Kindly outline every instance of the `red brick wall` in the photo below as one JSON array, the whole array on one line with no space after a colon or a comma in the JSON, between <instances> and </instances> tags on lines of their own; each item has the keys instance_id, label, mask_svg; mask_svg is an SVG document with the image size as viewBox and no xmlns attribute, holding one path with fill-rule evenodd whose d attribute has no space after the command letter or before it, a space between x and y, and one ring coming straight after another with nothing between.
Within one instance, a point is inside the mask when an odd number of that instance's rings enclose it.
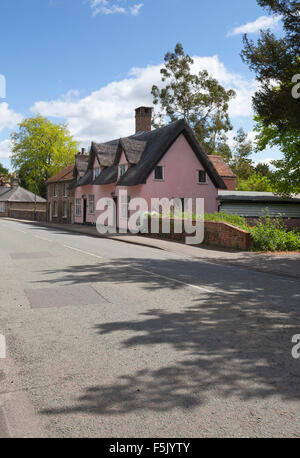
<instances>
[{"instance_id":1,"label":"red brick wall","mask_svg":"<svg viewBox=\"0 0 300 458\"><path fill-rule=\"evenodd\" d=\"M252 243L252 239L250 233L242 229L236 227L230 224L222 222L205 222L205 238L204 242L210 245L221 246L226 248L230 248L239 249L247 251L251 247Z\"/></svg>"},{"instance_id":2,"label":"red brick wall","mask_svg":"<svg viewBox=\"0 0 300 458\"><path fill-rule=\"evenodd\" d=\"M56 185L57 194L58 195L54 196L54 184L52 183L48 184L47 189L47 215L48 221L59 223L68 223L68 224L72 223L71 210L71 203L74 207L74 196L75 192L74 189L68 189L67 197L64 194L64 183L67 187L70 185L71 181L68 182L61 182L55 183ZM64 201L67 206L67 215L68 216L64 217L64 210L63 212L64 205ZM57 216L54 215L54 201L57 205ZM50 217L50 203L52 207L52 220Z\"/></svg>"},{"instance_id":3,"label":"red brick wall","mask_svg":"<svg viewBox=\"0 0 300 458\"><path fill-rule=\"evenodd\" d=\"M227 248L240 249L238 250L248 251L252 244L251 233L224 222L205 222L205 233L204 244ZM160 234L148 234L152 237L173 240L184 242L185 240L185 234L174 234L172 222L171 220L171 234L162 234L162 222L160 219ZM149 222L149 224L149 229L151 226Z\"/></svg>"},{"instance_id":4,"label":"red brick wall","mask_svg":"<svg viewBox=\"0 0 300 458\"><path fill-rule=\"evenodd\" d=\"M32 221L34 221L34 211L18 210L9 210L8 214L9 218L20 219ZM47 214L46 211L37 211L36 214L36 221L46 222L47 218L46 219Z\"/></svg>"},{"instance_id":5,"label":"red brick wall","mask_svg":"<svg viewBox=\"0 0 300 458\"><path fill-rule=\"evenodd\" d=\"M136 132L145 131L151 131L152 109L147 107L141 107L138 109L136 109Z\"/></svg>"}]
</instances>

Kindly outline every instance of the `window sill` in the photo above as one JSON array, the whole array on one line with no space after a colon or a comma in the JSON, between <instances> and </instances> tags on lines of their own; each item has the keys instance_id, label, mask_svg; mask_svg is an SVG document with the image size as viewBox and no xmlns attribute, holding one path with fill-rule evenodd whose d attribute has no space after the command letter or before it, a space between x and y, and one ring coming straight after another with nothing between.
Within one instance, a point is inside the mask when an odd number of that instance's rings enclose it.
<instances>
[{"instance_id":1,"label":"window sill","mask_svg":"<svg viewBox=\"0 0 300 458\"><path fill-rule=\"evenodd\" d=\"M165 182L165 180L163 179L153 179L153 181L160 182Z\"/></svg>"},{"instance_id":2,"label":"window sill","mask_svg":"<svg viewBox=\"0 0 300 458\"><path fill-rule=\"evenodd\" d=\"M200 185L208 185L208 183L207 182L203 183L205 182L201 183L198 182L197 184Z\"/></svg>"}]
</instances>

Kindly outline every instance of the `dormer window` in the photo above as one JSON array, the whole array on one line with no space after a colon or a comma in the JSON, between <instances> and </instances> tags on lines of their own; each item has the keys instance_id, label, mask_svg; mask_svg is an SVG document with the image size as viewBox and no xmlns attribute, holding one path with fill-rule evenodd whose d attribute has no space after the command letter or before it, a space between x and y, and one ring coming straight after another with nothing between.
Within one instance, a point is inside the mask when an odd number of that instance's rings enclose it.
<instances>
[{"instance_id":1,"label":"dormer window","mask_svg":"<svg viewBox=\"0 0 300 458\"><path fill-rule=\"evenodd\" d=\"M95 180L100 174L100 168L98 167L96 167L94 172Z\"/></svg>"},{"instance_id":2,"label":"dormer window","mask_svg":"<svg viewBox=\"0 0 300 458\"><path fill-rule=\"evenodd\" d=\"M120 166L120 177L122 177L126 172L126 166L127 165L123 164L121 165Z\"/></svg>"},{"instance_id":3,"label":"dormer window","mask_svg":"<svg viewBox=\"0 0 300 458\"><path fill-rule=\"evenodd\" d=\"M163 166L156 166L154 172L154 179L156 180L163 181L164 179L164 171Z\"/></svg>"}]
</instances>

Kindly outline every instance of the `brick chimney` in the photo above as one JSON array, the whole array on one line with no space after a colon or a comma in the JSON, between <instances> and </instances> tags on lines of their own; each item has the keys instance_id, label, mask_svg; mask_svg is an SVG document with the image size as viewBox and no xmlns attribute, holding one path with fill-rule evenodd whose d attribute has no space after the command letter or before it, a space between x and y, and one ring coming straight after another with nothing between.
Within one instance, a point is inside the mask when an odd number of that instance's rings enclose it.
<instances>
[{"instance_id":1,"label":"brick chimney","mask_svg":"<svg viewBox=\"0 0 300 458\"><path fill-rule=\"evenodd\" d=\"M140 107L135 110L136 115L136 133L142 131L151 131L152 112L153 108L149 107Z\"/></svg>"},{"instance_id":2,"label":"brick chimney","mask_svg":"<svg viewBox=\"0 0 300 458\"><path fill-rule=\"evenodd\" d=\"M85 155L85 150L86 152L85 148L82 148L81 153L83 155Z\"/></svg>"},{"instance_id":3,"label":"brick chimney","mask_svg":"<svg viewBox=\"0 0 300 458\"><path fill-rule=\"evenodd\" d=\"M10 182L11 186L11 188L15 188L19 187L20 184L19 179L16 174L17 173L13 173L11 176Z\"/></svg>"}]
</instances>

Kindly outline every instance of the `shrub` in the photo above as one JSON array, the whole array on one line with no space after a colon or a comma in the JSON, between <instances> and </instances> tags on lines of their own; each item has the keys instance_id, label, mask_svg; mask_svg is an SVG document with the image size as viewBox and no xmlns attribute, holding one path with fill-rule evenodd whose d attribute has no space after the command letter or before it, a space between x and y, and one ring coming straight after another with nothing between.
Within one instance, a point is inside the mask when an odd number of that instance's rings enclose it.
<instances>
[{"instance_id":1,"label":"shrub","mask_svg":"<svg viewBox=\"0 0 300 458\"><path fill-rule=\"evenodd\" d=\"M258 222L258 223L255 227L249 228L253 239L253 244L252 249L255 251L295 251L300 250L300 234L295 231L287 231L284 225L280 219L273 219L266 217Z\"/></svg>"}]
</instances>

